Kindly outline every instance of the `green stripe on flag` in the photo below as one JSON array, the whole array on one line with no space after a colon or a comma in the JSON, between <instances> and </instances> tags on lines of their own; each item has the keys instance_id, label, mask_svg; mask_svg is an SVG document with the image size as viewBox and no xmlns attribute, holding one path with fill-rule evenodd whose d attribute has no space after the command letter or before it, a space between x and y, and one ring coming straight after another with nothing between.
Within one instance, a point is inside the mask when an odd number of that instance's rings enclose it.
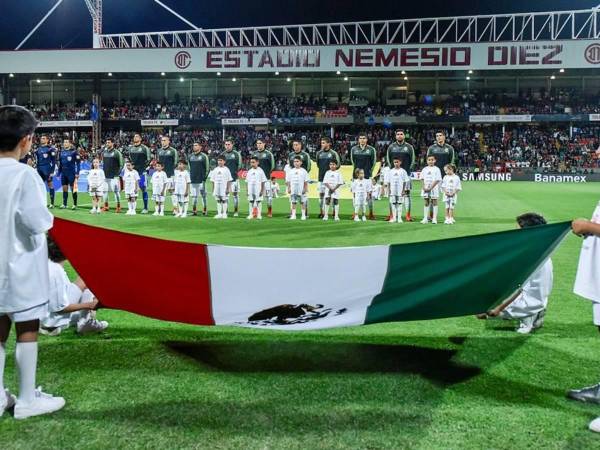
<instances>
[{"instance_id":1,"label":"green stripe on flag","mask_svg":"<svg viewBox=\"0 0 600 450\"><path fill-rule=\"evenodd\" d=\"M411 244L390 245L388 270L381 293L374 298L367 311L365 324L395 321L424 320L475 314L484 312L508 297L517 290L551 253L561 241L570 228L570 222L461 238Z\"/></svg>"}]
</instances>

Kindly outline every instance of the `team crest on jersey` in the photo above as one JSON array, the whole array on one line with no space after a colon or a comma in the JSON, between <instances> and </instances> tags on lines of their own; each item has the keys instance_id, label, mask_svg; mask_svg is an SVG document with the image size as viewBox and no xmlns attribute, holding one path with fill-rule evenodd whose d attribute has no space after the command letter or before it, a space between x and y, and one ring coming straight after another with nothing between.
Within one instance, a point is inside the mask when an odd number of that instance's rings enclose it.
<instances>
[{"instance_id":1,"label":"team crest on jersey","mask_svg":"<svg viewBox=\"0 0 600 450\"><path fill-rule=\"evenodd\" d=\"M328 308L321 304L312 305L306 304L300 304L296 305L290 304L283 304L260 311L253 314L249 317L247 322L237 322L243 325L265 326L278 325L288 325L301 324L311 322L331 316L338 316L347 312L346 308L336 310Z\"/></svg>"}]
</instances>

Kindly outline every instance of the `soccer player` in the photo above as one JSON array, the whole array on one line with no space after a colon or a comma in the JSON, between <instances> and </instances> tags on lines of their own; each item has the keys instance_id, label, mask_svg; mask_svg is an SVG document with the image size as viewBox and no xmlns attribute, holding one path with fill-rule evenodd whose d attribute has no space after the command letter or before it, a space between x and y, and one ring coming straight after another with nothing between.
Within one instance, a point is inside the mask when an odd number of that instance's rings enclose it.
<instances>
[{"instance_id":1,"label":"soccer player","mask_svg":"<svg viewBox=\"0 0 600 450\"><path fill-rule=\"evenodd\" d=\"M161 137L161 148L157 151L158 161L162 164L168 179L167 189L171 196L173 210L173 214L177 215L177 199L173 192L172 178L174 175L175 167L178 160L178 154L176 149L171 146L170 141L170 137L166 135Z\"/></svg>"},{"instance_id":2,"label":"soccer player","mask_svg":"<svg viewBox=\"0 0 600 450\"><path fill-rule=\"evenodd\" d=\"M36 388L36 374L38 355L38 336L39 322L47 313L49 289L46 232L52 227L53 219L47 208L45 187L34 169L18 161L30 150L37 121L31 112L19 106L0 106L0 206L0 272L2 279L0 283L0 416L14 405L14 418L19 419L55 412L66 404L63 398L49 395ZM17 399L4 387L4 372L7 352L6 345L13 321L15 323L16 335L15 359L19 382L19 394Z\"/></svg>"},{"instance_id":3,"label":"soccer player","mask_svg":"<svg viewBox=\"0 0 600 450\"><path fill-rule=\"evenodd\" d=\"M92 162L92 168L88 174L88 189L89 193L92 198L92 203L93 207L90 211L91 214L100 214L100 203L104 196L104 192L106 184L106 180L104 172L100 167L100 161L95 157Z\"/></svg>"},{"instance_id":4,"label":"soccer player","mask_svg":"<svg viewBox=\"0 0 600 450\"><path fill-rule=\"evenodd\" d=\"M124 162L122 154L119 150L115 148L113 140L110 138L106 139L104 149L102 153L102 166L107 182L107 188L105 191L103 212L109 210L108 196L109 198L109 192L112 192L117 204L115 213L121 213L121 207L120 203L121 195L121 172L124 167Z\"/></svg>"},{"instance_id":5,"label":"soccer player","mask_svg":"<svg viewBox=\"0 0 600 450\"><path fill-rule=\"evenodd\" d=\"M339 168L341 162L340 155L332 149L331 139L326 136L321 138L321 148L319 152L317 152L316 159L318 170L318 175L319 187L318 185L319 195L320 213L319 218L323 218L324 214L324 204L325 186L323 185L323 181L325 174L329 169L329 165L330 161L335 160Z\"/></svg>"},{"instance_id":6,"label":"soccer player","mask_svg":"<svg viewBox=\"0 0 600 450\"><path fill-rule=\"evenodd\" d=\"M389 166L392 166L394 158L399 158L401 161L401 167L409 174L409 182L406 191L406 197L404 201L404 206L406 213L406 221L412 221L411 214L411 210L412 204L410 195L412 188L412 182L410 176L416 162L414 147L410 143L406 142L406 139L404 130L398 129L395 133L395 142L390 144L387 150L386 160Z\"/></svg>"},{"instance_id":7,"label":"soccer player","mask_svg":"<svg viewBox=\"0 0 600 450\"><path fill-rule=\"evenodd\" d=\"M400 158L397 157L393 159L393 168L390 169L386 175L385 185L389 193L389 201L392 208L392 215L390 220L391 224L395 222L400 223L402 222L402 209L407 187L409 183L409 177L406 171L401 166L402 162Z\"/></svg>"},{"instance_id":8,"label":"soccer player","mask_svg":"<svg viewBox=\"0 0 600 450\"><path fill-rule=\"evenodd\" d=\"M294 159L298 156L301 160L301 167L306 170L307 173L310 174L312 163L309 153L303 150L303 142L299 139L294 139L292 142L292 150L288 156L288 163L291 168L295 167L294 164ZM308 197L306 194L303 198L303 203L302 207L308 217Z\"/></svg>"},{"instance_id":9,"label":"soccer player","mask_svg":"<svg viewBox=\"0 0 600 450\"><path fill-rule=\"evenodd\" d=\"M257 219L262 219L261 210L261 204L265 190L265 185L269 183L269 182L265 175L263 170L258 165L258 159L255 157L251 157L250 162L250 166L251 166L246 175L247 188L249 207L249 214L246 219L252 219L256 216Z\"/></svg>"},{"instance_id":10,"label":"soccer player","mask_svg":"<svg viewBox=\"0 0 600 450\"><path fill-rule=\"evenodd\" d=\"M427 165L421 172L421 178L423 183L421 195L424 200L424 216L421 223L426 224L429 222L429 212L431 206L433 209L433 214L431 220L432 224L437 224L438 204L440 186L439 185L442 180L440 169L436 166L436 158L433 156L427 156Z\"/></svg>"},{"instance_id":11,"label":"soccer player","mask_svg":"<svg viewBox=\"0 0 600 450\"><path fill-rule=\"evenodd\" d=\"M431 156L435 156L436 166L440 169L440 173L443 169L447 164L454 164L455 160L455 152L452 146L446 143L446 135L443 129L436 132L436 142L428 148L427 157Z\"/></svg>"},{"instance_id":12,"label":"soccer player","mask_svg":"<svg viewBox=\"0 0 600 450\"><path fill-rule=\"evenodd\" d=\"M367 198L369 193L372 191L372 181L364 178L364 169L358 169L354 176L351 186L351 190L353 194L354 217L354 221L359 222L360 220L360 214L362 211L362 221L366 221Z\"/></svg>"},{"instance_id":13,"label":"soccer player","mask_svg":"<svg viewBox=\"0 0 600 450\"><path fill-rule=\"evenodd\" d=\"M188 157L191 183L190 189L193 205L193 215L196 216L197 214L198 196L202 196L203 215L207 216L207 203L206 182L210 169L210 164L208 156L204 151L203 153L200 143L193 143L192 154Z\"/></svg>"},{"instance_id":14,"label":"soccer player","mask_svg":"<svg viewBox=\"0 0 600 450\"><path fill-rule=\"evenodd\" d=\"M272 152L266 149L266 145L264 140L259 138L256 142L256 151L251 155L258 159L259 166L264 172L266 177L270 179L271 174L275 167L275 160ZM272 201L273 197L270 185L267 183L265 186L265 195L267 202L268 211L267 216L272 218Z\"/></svg>"},{"instance_id":15,"label":"soccer player","mask_svg":"<svg viewBox=\"0 0 600 450\"><path fill-rule=\"evenodd\" d=\"M240 153L236 150L234 148L233 138L227 138L224 143L225 151L221 154L225 159L225 165L230 171L232 179L230 190L233 195L234 207L234 217L238 217L239 205L239 196L240 186L238 178L238 173L242 166L242 158Z\"/></svg>"},{"instance_id":16,"label":"soccer player","mask_svg":"<svg viewBox=\"0 0 600 450\"><path fill-rule=\"evenodd\" d=\"M53 181L53 177L56 167L57 150L49 144L49 139L47 135L44 134L40 136L40 145L36 150L34 154L35 156L37 171L43 181L48 187L50 198L49 208L53 208L55 200L55 191Z\"/></svg>"},{"instance_id":17,"label":"soccer player","mask_svg":"<svg viewBox=\"0 0 600 450\"><path fill-rule=\"evenodd\" d=\"M308 188L308 182L309 178L308 173L302 166L302 159L300 156L296 156L293 160L293 168L290 169L286 175L286 181L288 193L290 195L291 209L290 220L296 220L297 216L296 215L297 203L301 203L301 220L306 220L306 195Z\"/></svg>"},{"instance_id":18,"label":"soccer player","mask_svg":"<svg viewBox=\"0 0 600 450\"><path fill-rule=\"evenodd\" d=\"M376 178L372 178L371 182L372 182L371 198L374 200L380 200L382 197L382 192L381 194L382 189L382 185L380 184ZM364 169L363 172L364 174Z\"/></svg>"},{"instance_id":19,"label":"soccer player","mask_svg":"<svg viewBox=\"0 0 600 450\"><path fill-rule=\"evenodd\" d=\"M140 176L139 185L142 192L142 195L144 207L141 213L146 215L148 212L148 195L146 185L146 178L147 170L150 164L152 157L150 150L147 146L142 143L142 138L139 133L135 133L133 137L133 144L128 148L129 156L129 160L132 162L133 166L138 172Z\"/></svg>"},{"instance_id":20,"label":"soccer player","mask_svg":"<svg viewBox=\"0 0 600 450\"><path fill-rule=\"evenodd\" d=\"M339 222L339 189L344 183L343 177L337 169L337 162L333 160L330 163L330 168L326 173L323 182L325 185L325 203L323 220L327 221L330 204L333 203L334 207L334 220Z\"/></svg>"},{"instance_id":21,"label":"soccer player","mask_svg":"<svg viewBox=\"0 0 600 450\"><path fill-rule=\"evenodd\" d=\"M167 177L160 162L156 162L155 169L151 179L152 189L152 196L155 203L155 209L153 215L156 216L164 216L164 209L165 193L168 182Z\"/></svg>"},{"instance_id":22,"label":"soccer player","mask_svg":"<svg viewBox=\"0 0 600 450\"><path fill-rule=\"evenodd\" d=\"M454 224L455 222L454 212L457 201L458 192L462 190L461 182L459 176L455 174L457 168L452 164L447 164L444 168L445 174L441 183L441 187L444 195L443 199L445 206L445 224Z\"/></svg>"},{"instance_id":23,"label":"soccer player","mask_svg":"<svg viewBox=\"0 0 600 450\"><path fill-rule=\"evenodd\" d=\"M553 286L553 267L552 262L549 257L514 295L491 311L477 316L480 320L490 317L495 318L519 320L519 324L516 331L521 334L529 334L533 331L542 327L549 297ZM535 213L527 213L517 217L518 227L523 228L542 225L547 223L543 216Z\"/></svg>"},{"instance_id":24,"label":"soccer player","mask_svg":"<svg viewBox=\"0 0 600 450\"><path fill-rule=\"evenodd\" d=\"M217 166L210 172L208 177L213 183L213 195L217 203L217 215L213 218L218 219L227 219L228 203L228 198L230 190L230 185L233 179L229 170L225 165L225 159L222 155L217 158Z\"/></svg>"},{"instance_id":25,"label":"soccer player","mask_svg":"<svg viewBox=\"0 0 600 450\"><path fill-rule=\"evenodd\" d=\"M173 180L174 188L174 194L177 198L178 210L176 217L183 218L187 217L189 201L189 195L191 179L186 167L186 163L184 160L180 160L174 174Z\"/></svg>"},{"instance_id":26,"label":"soccer player","mask_svg":"<svg viewBox=\"0 0 600 450\"><path fill-rule=\"evenodd\" d=\"M372 175L372 172L376 162L376 152L375 148L369 145L366 133L360 133L358 137L358 145L352 146L350 153L353 166L353 173L355 173L357 169L363 169L365 174L365 179L371 179ZM369 214L368 218L373 221L375 218L373 211L373 202L372 195L369 193L368 198Z\"/></svg>"},{"instance_id":27,"label":"soccer player","mask_svg":"<svg viewBox=\"0 0 600 450\"><path fill-rule=\"evenodd\" d=\"M128 210L126 215L136 215L136 205L139 186L139 181L140 177L137 171L133 168L133 164L127 160L123 174L123 178L125 195L128 201Z\"/></svg>"},{"instance_id":28,"label":"soccer player","mask_svg":"<svg viewBox=\"0 0 600 450\"><path fill-rule=\"evenodd\" d=\"M48 268L50 284L48 310L48 314L41 322L40 333L52 336L56 336L71 325L75 325L80 335L104 331L108 326L108 322L95 320L95 312L98 302L81 278L77 278L74 282L70 281L63 266L67 262L66 258L52 239L48 237Z\"/></svg>"},{"instance_id":29,"label":"soccer player","mask_svg":"<svg viewBox=\"0 0 600 450\"><path fill-rule=\"evenodd\" d=\"M78 194L77 189L77 180L79 176L80 166L80 157L78 151L73 145L71 140L66 137L63 141L63 147L59 155L58 173L60 174L63 194L63 201L61 206L61 210L67 208L68 194L68 188L71 188L73 202L72 209L76 209L77 207Z\"/></svg>"}]
</instances>

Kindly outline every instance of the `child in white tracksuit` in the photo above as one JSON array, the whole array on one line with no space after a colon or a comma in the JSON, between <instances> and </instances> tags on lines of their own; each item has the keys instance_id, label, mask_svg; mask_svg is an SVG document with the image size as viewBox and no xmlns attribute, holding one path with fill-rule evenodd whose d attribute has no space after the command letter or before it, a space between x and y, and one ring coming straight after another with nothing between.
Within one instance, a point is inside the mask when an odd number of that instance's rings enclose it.
<instances>
[{"instance_id":1,"label":"child in white tracksuit","mask_svg":"<svg viewBox=\"0 0 600 450\"><path fill-rule=\"evenodd\" d=\"M38 349L37 338L40 320L47 314L49 281L48 277L46 233L53 225L53 217L47 210L45 185L34 169L28 165L18 163L30 150L37 121L31 112L22 107L11 105L0 107L0 403L0 416L8 409L14 406L14 418L19 419L55 412L66 404L63 398L49 395L36 388L36 376ZM19 395L16 399L4 386L4 372L6 357L6 344L13 321L15 325L17 338L15 354L19 383Z\"/></svg>"}]
</instances>

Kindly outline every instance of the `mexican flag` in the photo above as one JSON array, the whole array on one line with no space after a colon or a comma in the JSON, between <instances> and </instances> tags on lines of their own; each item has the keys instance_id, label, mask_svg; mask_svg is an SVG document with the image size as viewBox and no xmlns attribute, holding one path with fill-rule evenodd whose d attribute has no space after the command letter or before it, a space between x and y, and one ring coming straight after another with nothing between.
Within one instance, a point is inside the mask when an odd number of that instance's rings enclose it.
<instances>
[{"instance_id":1,"label":"mexican flag","mask_svg":"<svg viewBox=\"0 0 600 450\"><path fill-rule=\"evenodd\" d=\"M425 320L476 314L486 311L514 293L549 256L570 229L570 222L460 238L416 243L344 248L294 249L241 247L197 244L164 240L100 228L56 218L51 234L76 270L104 307L128 311L157 319L201 325L226 325L287 330L305 330L398 321Z\"/></svg>"}]
</instances>

